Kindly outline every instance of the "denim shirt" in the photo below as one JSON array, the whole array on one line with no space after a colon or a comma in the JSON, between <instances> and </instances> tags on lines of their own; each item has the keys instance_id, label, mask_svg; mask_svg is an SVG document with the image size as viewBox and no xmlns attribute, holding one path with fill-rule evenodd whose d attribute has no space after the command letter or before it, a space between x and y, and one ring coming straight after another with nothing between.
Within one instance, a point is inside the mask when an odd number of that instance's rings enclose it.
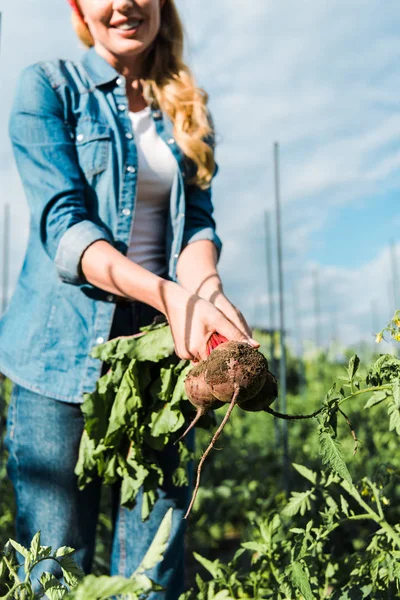
<instances>
[{"instance_id":1,"label":"denim shirt","mask_svg":"<svg viewBox=\"0 0 400 600\"><path fill-rule=\"evenodd\" d=\"M20 78L11 115L9 129L16 161L30 210L30 233L24 262L15 291L6 312L0 321L0 371L17 383L31 390L63 401L80 403L84 393L94 390L101 368L101 362L88 356L92 347L108 339L116 305L114 296L88 283L80 271L81 256L88 246L98 240L106 240L123 253L127 251L134 217L138 170L137 152L129 114L125 78L91 48L79 63L63 60L40 62L25 69ZM220 253L221 243L216 233L210 189L205 191L188 182L195 172L193 163L184 156L174 139L172 121L153 104L151 111L157 132L170 148L177 162L177 169L170 195L170 207L166 229L167 278L176 281L177 259L187 244L204 239L213 241Z\"/></svg>"}]
</instances>

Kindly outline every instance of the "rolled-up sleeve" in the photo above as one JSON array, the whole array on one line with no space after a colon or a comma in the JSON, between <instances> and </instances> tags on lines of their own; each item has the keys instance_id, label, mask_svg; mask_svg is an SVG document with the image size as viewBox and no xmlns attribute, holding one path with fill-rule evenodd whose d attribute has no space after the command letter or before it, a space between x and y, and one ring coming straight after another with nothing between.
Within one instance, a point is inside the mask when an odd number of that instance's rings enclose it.
<instances>
[{"instance_id":1,"label":"rolled-up sleeve","mask_svg":"<svg viewBox=\"0 0 400 600\"><path fill-rule=\"evenodd\" d=\"M24 70L19 80L9 123L9 131L17 166L29 206L33 228L37 231L45 250L55 264L60 278L66 282L78 285L86 282L80 270L81 256L87 247L97 240L104 239L113 244L111 231L102 221L94 222L89 216L85 202L85 188L77 157L72 127L66 120L62 103L40 64L35 64Z\"/></svg>"}]
</instances>

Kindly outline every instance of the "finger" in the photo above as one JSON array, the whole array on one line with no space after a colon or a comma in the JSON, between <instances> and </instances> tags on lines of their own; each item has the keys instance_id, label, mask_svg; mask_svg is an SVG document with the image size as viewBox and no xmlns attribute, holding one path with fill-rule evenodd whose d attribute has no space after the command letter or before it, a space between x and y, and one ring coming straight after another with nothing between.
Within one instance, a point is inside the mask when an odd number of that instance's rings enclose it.
<instances>
[{"instance_id":1,"label":"finger","mask_svg":"<svg viewBox=\"0 0 400 600\"><path fill-rule=\"evenodd\" d=\"M225 336L228 340L232 341L243 342L253 345L251 336L247 335L244 331L241 331L231 320L225 319L219 323L217 329L218 333Z\"/></svg>"},{"instance_id":2,"label":"finger","mask_svg":"<svg viewBox=\"0 0 400 600\"><path fill-rule=\"evenodd\" d=\"M195 357L190 353L186 350L175 349L175 354L182 360L187 360L192 361Z\"/></svg>"},{"instance_id":3,"label":"finger","mask_svg":"<svg viewBox=\"0 0 400 600\"><path fill-rule=\"evenodd\" d=\"M198 362L206 359L208 355L207 352L207 346L205 343L204 347L199 348L190 350L193 358L192 359L193 361Z\"/></svg>"}]
</instances>

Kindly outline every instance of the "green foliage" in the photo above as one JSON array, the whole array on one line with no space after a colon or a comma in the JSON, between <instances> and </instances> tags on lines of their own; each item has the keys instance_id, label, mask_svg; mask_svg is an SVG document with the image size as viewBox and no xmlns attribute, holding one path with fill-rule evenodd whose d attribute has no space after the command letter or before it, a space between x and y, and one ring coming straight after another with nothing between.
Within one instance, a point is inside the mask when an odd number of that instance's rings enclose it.
<instances>
[{"instance_id":1,"label":"green foliage","mask_svg":"<svg viewBox=\"0 0 400 600\"><path fill-rule=\"evenodd\" d=\"M284 469L279 422L266 413L246 413L235 411L204 470L199 496L189 522L188 546L194 553L194 560L188 557L190 587L179 600L224 600L246 598L257 600L319 599L342 600L400 598L400 455L398 451L400 396L400 359L390 354L378 355L367 368L354 353L347 352L347 364L321 353L319 357L303 361L308 384L302 393L288 396L289 412L293 414L311 413L319 408L318 418L289 422L289 455L293 465L289 472ZM80 461L85 468L85 477L102 471L105 482L126 481L122 491L124 502L135 496L140 482L161 476L153 457L165 444L165 436L173 440L179 436L180 421L179 410L185 416L188 403L184 401L183 384L189 365L170 356L171 340L164 330L159 353L154 354L147 332L143 337L117 340L96 349L100 358L109 362L111 369L100 381L96 394L84 405L87 433L82 440ZM127 598L138 598L135 586L141 586L141 598L148 594L149 581L143 571L138 571L131 580L90 576L82 579L75 573L78 583L68 591L71 598L94 599L122 595ZM0 563L0 597L14 583L9 567L17 554L16 547L7 543ZM42 583L50 600L65 597L64 584L49 574L43 574ZM144 563L150 565L159 559L165 549L165 533L160 533ZM183 486L186 481L185 465L190 456L189 449L180 445L181 463L174 476ZM24 562L43 551L37 537L22 557ZM110 535L111 520L102 514L103 538ZM208 441L209 433L199 431L198 447L203 448ZM106 574L107 560L103 553L99 563ZM149 493L146 511L150 510L155 498ZM65 549L65 560L73 560L69 549ZM392 321L394 335L399 325ZM140 339L140 352L135 346Z\"/></svg>"},{"instance_id":2,"label":"green foliage","mask_svg":"<svg viewBox=\"0 0 400 600\"><path fill-rule=\"evenodd\" d=\"M0 555L0 586L6 591L1 600L11 599L30 600L40 599L44 595L50 600L105 600L111 598L123 598L127 600L144 600L152 591L161 591L163 588L152 581L145 573L163 559L171 529L172 519L172 509L169 509L165 516L153 541L141 564L129 579L118 576L111 577L90 575L86 576L74 560L72 556L74 552L73 548L63 547L53 552L52 547L40 546L40 531L35 535L28 550L13 540L9 540ZM43 560L51 560L57 563L61 570L64 583L48 572L43 572L40 578L40 590L35 593L31 576L33 570ZM25 580L21 580L18 575L19 560L17 554L24 559Z\"/></svg>"},{"instance_id":3,"label":"green foliage","mask_svg":"<svg viewBox=\"0 0 400 600\"><path fill-rule=\"evenodd\" d=\"M81 441L79 459L75 469L81 489L98 476L108 485L121 481L121 504L129 508L134 507L138 492L143 487L142 519L147 519L157 499L157 489L163 484L163 473L160 463L159 452L168 444L176 440L187 419L193 412L184 391L184 380L192 365L186 361L179 360L174 353L174 346L170 328L164 324L146 328L140 335L110 341L94 349L91 355L110 364L110 370L98 381L95 392L86 395L82 408L85 420L85 430ZM180 462L173 476L174 483L180 487L188 484L186 465L192 457L184 442L179 442L178 451Z\"/></svg>"}]
</instances>

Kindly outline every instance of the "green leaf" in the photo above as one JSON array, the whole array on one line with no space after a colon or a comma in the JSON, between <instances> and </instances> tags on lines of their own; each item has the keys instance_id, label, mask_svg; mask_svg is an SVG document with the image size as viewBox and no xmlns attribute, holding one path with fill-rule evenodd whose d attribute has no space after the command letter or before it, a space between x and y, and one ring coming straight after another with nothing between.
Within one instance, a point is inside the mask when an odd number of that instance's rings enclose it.
<instances>
[{"instance_id":1,"label":"green leaf","mask_svg":"<svg viewBox=\"0 0 400 600\"><path fill-rule=\"evenodd\" d=\"M127 354L131 358L135 358L140 361L146 361L157 362L174 354L174 343L171 331L169 326L166 325L159 328L148 332L143 336L137 339L135 344Z\"/></svg>"},{"instance_id":2,"label":"green leaf","mask_svg":"<svg viewBox=\"0 0 400 600\"><path fill-rule=\"evenodd\" d=\"M122 482L120 496L120 502L122 506L125 506L132 509L135 504L135 500L149 473L149 470L142 464L132 462L131 463L132 469L126 472Z\"/></svg>"},{"instance_id":3,"label":"green leaf","mask_svg":"<svg viewBox=\"0 0 400 600\"><path fill-rule=\"evenodd\" d=\"M213 596L213 600L235 600L230 594L228 590L223 590L214 595Z\"/></svg>"},{"instance_id":4,"label":"green leaf","mask_svg":"<svg viewBox=\"0 0 400 600\"><path fill-rule=\"evenodd\" d=\"M138 375L138 365L136 359L133 359L125 372L112 407L105 439L105 445L114 447L120 443L123 434L129 425L135 424L135 413L144 405L140 393Z\"/></svg>"},{"instance_id":5,"label":"green leaf","mask_svg":"<svg viewBox=\"0 0 400 600\"><path fill-rule=\"evenodd\" d=\"M309 582L309 577L306 573L301 563L295 561L292 565L291 573L291 577L293 584L300 592L304 598L304 600L314 600L315 596L312 592Z\"/></svg>"},{"instance_id":6,"label":"green leaf","mask_svg":"<svg viewBox=\"0 0 400 600\"><path fill-rule=\"evenodd\" d=\"M308 490L304 492L292 492L291 496L288 503L281 512L285 516L292 517L299 513L303 515L311 509L311 500L313 497L312 490Z\"/></svg>"},{"instance_id":7,"label":"green leaf","mask_svg":"<svg viewBox=\"0 0 400 600\"><path fill-rule=\"evenodd\" d=\"M172 395L171 402L171 407L178 403L182 400L187 400L187 396L184 385L186 379L189 372L192 370L193 366L189 361L182 361L186 366L181 371L179 375Z\"/></svg>"},{"instance_id":8,"label":"green leaf","mask_svg":"<svg viewBox=\"0 0 400 600\"><path fill-rule=\"evenodd\" d=\"M319 435L320 452L323 463L328 465L332 470L349 483L351 483L352 479L347 467L340 449L339 443L327 432L322 430Z\"/></svg>"},{"instance_id":9,"label":"green leaf","mask_svg":"<svg viewBox=\"0 0 400 600\"><path fill-rule=\"evenodd\" d=\"M214 579L216 579L220 576L221 572L221 564L219 560L211 561L194 552L193 555L198 562L211 574Z\"/></svg>"},{"instance_id":10,"label":"green leaf","mask_svg":"<svg viewBox=\"0 0 400 600\"><path fill-rule=\"evenodd\" d=\"M303 465L299 464L293 463L293 467L305 478L310 481L313 485L316 485L317 475L317 474Z\"/></svg>"},{"instance_id":11,"label":"green leaf","mask_svg":"<svg viewBox=\"0 0 400 600\"><path fill-rule=\"evenodd\" d=\"M367 409L379 404L387 398L387 395L385 391L377 391L372 394L372 395L368 400L364 406L364 409Z\"/></svg>"},{"instance_id":12,"label":"green leaf","mask_svg":"<svg viewBox=\"0 0 400 600\"><path fill-rule=\"evenodd\" d=\"M394 402L396 408L400 409L400 378L398 378L394 380L392 390Z\"/></svg>"},{"instance_id":13,"label":"green leaf","mask_svg":"<svg viewBox=\"0 0 400 600\"><path fill-rule=\"evenodd\" d=\"M34 536L31 542L30 549L31 562L35 562L37 560L39 552L40 546L40 541L41 533L39 530Z\"/></svg>"},{"instance_id":14,"label":"green leaf","mask_svg":"<svg viewBox=\"0 0 400 600\"><path fill-rule=\"evenodd\" d=\"M125 594L133 594L134 598L139 598L140 594L145 593L151 590L161 590L162 588L153 584L147 577L138 577L137 580L129 579L119 576L110 577L106 576L95 577L94 575L88 575L73 591L70 597L76 600L107 600L113 597Z\"/></svg>"},{"instance_id":15,"label":"green leaf","mask_svg":"<svg viewBox=\"0 0 400 600\"><path fill-rule=\"evenodd\" d=\"M178 431L184 424L185 420L182 412L172 408L169 403L164 405L161 411L153 412L151 417L150 428L151 432L154 437L157 437L161 435Z\"/></svg>"},{"instance_id":16,"label":"green leaf","mask_svg":"<svg viewBox=\"0 0 400 600\"><path fill-rule=\"evenodd\" d=\"M115 391L112 379L114 374L111 372L101 378L97 383L96 389L93 393L84 395L84 403L80 406L85 419L85 428L89 436L99 442L105 435L112 404L115 396Z\"/></svg>"},{"instance_id":17,"label":"green leaf","mask_svg":"<svg viewBox=\"0 0 400 600\"><path fill-rule=\"evenodd\" d=\"M185 441L180 441L178 445L179 465L174 472L172 477L173 485L177 487L181 487L185 486L189 484L188 477L188 463L193 459L194 453L190 451L186 445Z\"/></svg>"},{"instance_id":18,"label":"green leaf","mask_svg":"<svg viewBox=\"0 0 400 600\"><path fill-rule=\"evenodd\" d=\"M177 358L173 357L163 364L163 365L160 369L160 376L161 386L159 391L157 395L159 399L163 402L169 402L172 396L176 381L176 376L174 370L175 365L176 367L176 359Z\"/></svg>"},{"instance_id":19,"label":"green leaf","mask_svg":"<svg viewBox=\"0 0 400 600\"><path fill-rule=\"evenodd\" d=\"M91 357L100 359L103 362L110 362L110 358L114 356L120 340L117 338L97 346L93 347L90 353Z\"/></svg>"},{"instance_id":20,"label":"green leaf","mask_svg":"<svg viewBox=\"0 0 400 600\"><path fill-rule=\"evenodd\" d=\"M78 583L85 575L81 568L77 564L72 557L71 554L69 554L57 558L61 566L63 575L65 581L68 586L75 587Z\"/></svg>"},{"instance_id":21,"label":"green leaf","mask_svg":"<svg viewBox=\"0 0 400 600\"><path fill-rule=\"evenodd\" d=\"M29 550L24 547L17 542L11 539L9 540L14 549L18 551L25 559L29 559L30 555L30 554Z\"/></svg>"},{"instance_id":22,"label":"green leaf","mask_svg":"<svg viewBox=\"0 0 400 600\"><path fill-rule=\"evenodd\" d=\"M64 546L57 549L54 555L56 558L65 556L70 555L76 551L72 548L67 546Z\"/></svg>"},{"instance_id":23,"label":"green leaf","mask_svg":"<svg viewBox=\"0 0 400 600\"><path fill-rule=\"evenodd\" d=\"M153 568L161 561L167 548L172 526L173 509L171 507L165 515L155 536L143 560L135 573L143 572Z\"/></svg>"},{"instance_id":24,"label":"green leaf","mask_svg":"<svg viewBox=\"0 0 400 600\"><path fill-rule=\"evenodd\" d=\"M358 356L354 354L350 359L347 371L348 371L349 380L352 381L354 378L358 370L360 364L360 360Z\"/></svg>"},{"instance_id":25,"label":"green leaf","mask_svg":"<svg viewBox=\"0 0 400 600\"><path fill-rule=\"evenodd\" d=\"M341 509L342 511L346 516L347 518L349 515L349 505L346 499L341 495L340 498Z\"/></svg>"},{"instance_id":26,"label":"green leaf","mask_svg":"<svg viewBox=\"0 0 400 600\"><path fill-rule=\"evenodd\" d=\"M391 431L395 430L398 435L400 435L400 411L399 407L397 407L394 401L390 401L388 404L388 414L390 418L389 421L389 431Z\"/></svg>"},{"instance_id":27,"label":"green leaf","mask_svg":"<svg viewBox=\"0 0 400 600\"><path fill-rule=\"evenodd\" d=\"M247 550L261 554L265 554L268 549L266 545L267 544L262 544L255 542L246 542L241 544L241 547Z\"/></svg>"},{"instance_id":28,"label":"green leaf","mask_svg":"<svg viewBox=\"0 0 400 600\"><path fill-rule=\"evenodd\" d=\"M43 572L40 578L40 582L43 588L46 597L50 600L61 600L67 596L68 592L68 588L63 585L51 574L47 572Z\"/></svg>"}]
</instances>

